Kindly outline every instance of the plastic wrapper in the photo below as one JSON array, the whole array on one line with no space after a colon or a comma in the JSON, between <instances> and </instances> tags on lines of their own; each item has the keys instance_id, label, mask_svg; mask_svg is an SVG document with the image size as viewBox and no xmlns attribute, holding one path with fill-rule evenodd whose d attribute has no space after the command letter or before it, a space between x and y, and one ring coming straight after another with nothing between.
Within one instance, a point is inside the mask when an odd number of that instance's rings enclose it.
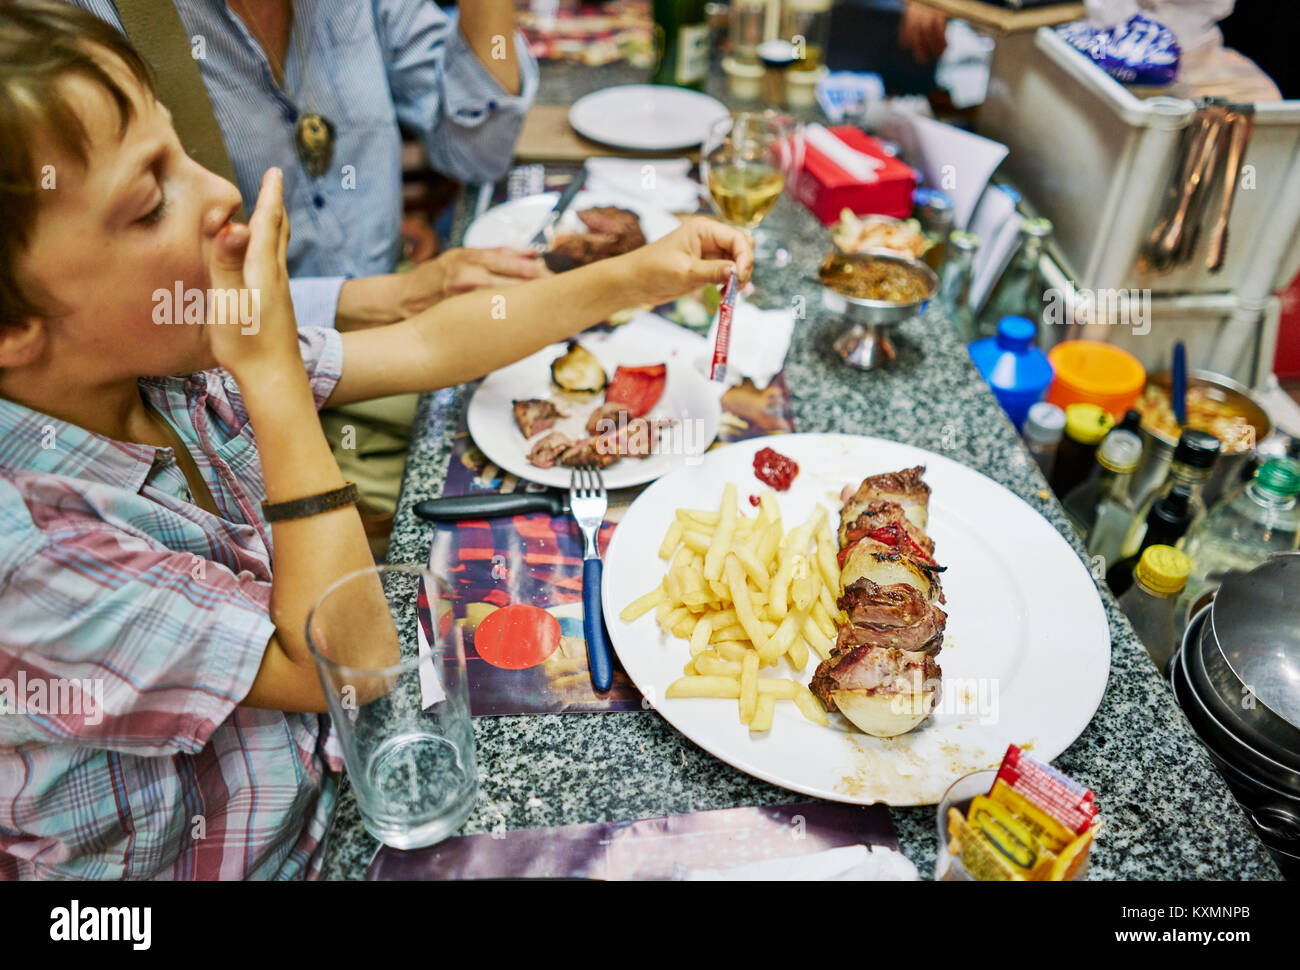
<instances>
[{"instance_id":1,"label":"plastic wrapper","mask_svg":"<svg viewBox=\"0 0 1300 970\"><path fill-rule=\"evenodd\" d=\"M1182 49L1173 31L1137 12L1125 21L1109 28L1097 28L1085 20L1065 25L1057 29L1063 38L1118 81L1127 84L1150 86L1161 86L1171 84L1177 76Z\"/></svg>"}]
</instances>

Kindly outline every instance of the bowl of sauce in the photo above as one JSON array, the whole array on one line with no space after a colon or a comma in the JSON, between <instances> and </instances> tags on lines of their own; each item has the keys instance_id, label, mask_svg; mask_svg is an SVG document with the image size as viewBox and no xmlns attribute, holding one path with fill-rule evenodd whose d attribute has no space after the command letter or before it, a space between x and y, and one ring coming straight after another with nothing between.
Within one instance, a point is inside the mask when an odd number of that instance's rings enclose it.
<instances>
[{"instance_id":1,"label":"bowl of sauce","mask_svg":"<svg viewBox=\"0 0 1300 970\"><path fill-rule=\"evenodd\" d=\"M871 249L856 253L832 252L823 262L817 277L825 289L824 305L842 317L833 340L836 350L847 363L860 369L873 369L894 358L887 329L922 312L937 290L938 278L932 269L922 261L882 249Z\"/></svg>"}]
</instances>

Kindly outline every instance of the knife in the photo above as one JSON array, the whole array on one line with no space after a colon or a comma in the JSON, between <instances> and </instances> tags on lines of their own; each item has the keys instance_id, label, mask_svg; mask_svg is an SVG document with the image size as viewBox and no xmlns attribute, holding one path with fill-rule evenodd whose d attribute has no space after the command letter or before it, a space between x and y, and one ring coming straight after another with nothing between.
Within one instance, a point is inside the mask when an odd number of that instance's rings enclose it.
<instances>
[{"instance_id":1,"label":"knife","mask_svg":"<svg viewBox=\"0 0 1300 970\"><path fill-rule=\"evenodd\" d=\"M538 253L543 253L549 250L553 237L553 230L555 225L563 215L585 183L587 171L584 163L565 188L541 227L533 237L529 244L530 249Z\"/></svg>"},{"instance_id":2,"label":"knife","mask_svg":"<svg viewBox=\"0 0 1300 970\"><path fill-rule=\"evenodd\" d=\"M567 514L568 506L561 494L549 491L501 494L465 495L424 500L415 504L414 511L417 516L432 521L451 521L509 516L539 512L544 512L557 517Z\"/></svg>"}]
</instances>

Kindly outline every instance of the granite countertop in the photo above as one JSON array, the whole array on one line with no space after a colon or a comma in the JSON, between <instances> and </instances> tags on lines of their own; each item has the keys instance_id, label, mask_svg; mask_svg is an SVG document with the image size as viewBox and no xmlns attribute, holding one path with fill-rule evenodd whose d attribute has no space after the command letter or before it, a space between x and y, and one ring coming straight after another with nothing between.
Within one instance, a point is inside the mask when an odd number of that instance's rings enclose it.
<instances>
[{"instance_id":1,"label":"granite countertop","mask_svg":"<svg viewBox=\"0 0 1300 970\"><path fill-rule=\"evenodd\" d=\"M1099 588L1113 639L1110 679L1098 712L1083 734L1053 763L1095 791L1107 825L1091 854L1091 879L1278 879L1280 875L1103 583ZM897 359L887 369L863 374L845 367L828 344L829 314L822 311L814 271L829 246L829 234L811 215L784 198L767 223L793 254L788 266L766 270L761 280L764 291L804 297L809 314L797 327L785 367L798 431L865 433L915 445L961 461L1007 487L1046 517L1083 554L1059 504L948 324L937 310L900 326ZM462 834L636 818L747 805L781 804L801 797L742 774L695 746L652 711L621 713L479 717L474 720L480 775L480 798ZM413 502L440 494L454 431L466 401L460 388L425 395L417 418L388 558L396 562L426 564L434 527L412 515ZM378 843L363 829L350 788L345 782L327 849L324 878L361 879ZM891 809L902 849L926 879L932 876L937 846L934 807ZM628 72L546 68L543 91L549 101L637 77Z\"/></svg>"}]
</instances>

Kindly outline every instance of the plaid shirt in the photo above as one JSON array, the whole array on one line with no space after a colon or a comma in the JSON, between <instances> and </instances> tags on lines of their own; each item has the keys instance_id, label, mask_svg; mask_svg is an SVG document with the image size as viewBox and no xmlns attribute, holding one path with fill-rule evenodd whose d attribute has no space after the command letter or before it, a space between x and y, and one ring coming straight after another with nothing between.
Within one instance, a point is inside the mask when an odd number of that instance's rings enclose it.
<instances>
[{"instance_id":1,"label":"plaid shirt","mask_svg":"<svg viewBox=\"0 0 1300 970\"><path fill-rule=\"evenodd\" d=\"M213 370L183 378L141 379L141 393L180 433L223 516L217 518L189 502L185 480L171 449L115 441L0 399L0 878L176 879L311 878L319 873L323 843L336 796L339 749L325 716L239 707L254 681L270 637L271 534L259 511L264 488L256 442L238 388L227 373ZM335 330L301 329L300 339L317 408L329 397L342 370L341 338Z\"/></svg>"}]
</instances>

